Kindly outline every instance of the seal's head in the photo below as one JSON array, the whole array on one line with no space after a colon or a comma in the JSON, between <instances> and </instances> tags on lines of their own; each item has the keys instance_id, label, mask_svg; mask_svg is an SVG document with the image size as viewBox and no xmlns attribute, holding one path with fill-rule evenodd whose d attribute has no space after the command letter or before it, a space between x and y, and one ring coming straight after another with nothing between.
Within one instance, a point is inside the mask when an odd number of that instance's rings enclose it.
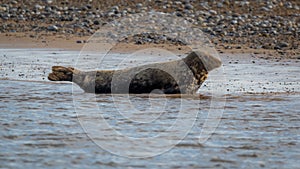
<instances>
[{"instance_id":1,"label":"seal's head","mask_svg":"<svg viewBox=\"0 0 300 169\"><path fill-rule=\"evenodd\" d=\"M217 58L205 52L199 51L192 51L187 57L183 59L186 64L194 74L196 80L196 84L200 86L207 78L208 74L208 72L216 68L220 67L222 63L221 63L220 59Z\"/></svg>"},{"instance_id":2,"label":"seal's head","mask_svg":"<svg viewBox=\"0 0 300 169\"><path fill-rule=\"evenodd\" d=\"M192 51L185 59L184 57L184 62L190 67L193 72L194 73L200 71L202 71L202 69L206 69L204 70L208 72L210 71L221 66L222 64L221 60L213 56L208 53L201 51Z\"/></svg>"},{"instance_id":3,"label":"seal's head","mask_svg":"<svg viewBox=\"0 0 300 169\"><path fill-rule=\"evenodd\" d=\"M73 74L75 71L75 69L71 67L66 68L68 67L57 66L53 66L52 69L52 74L51 72L48 76L48 79L52 81L72 81L73 75Z\"/></svg>"}]
</instances>

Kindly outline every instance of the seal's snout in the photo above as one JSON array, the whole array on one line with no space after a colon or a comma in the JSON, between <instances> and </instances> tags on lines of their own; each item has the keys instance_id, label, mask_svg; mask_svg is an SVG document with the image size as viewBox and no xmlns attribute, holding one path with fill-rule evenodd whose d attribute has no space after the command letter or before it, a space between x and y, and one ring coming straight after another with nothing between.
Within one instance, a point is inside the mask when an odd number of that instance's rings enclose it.
<instances>
[{"instance_id":1,"label":"seal's snout","mask_svg":"<svg viewBox=\"0 0 300 169\"><path fill-rule=\"evenodd\" d=\"M69 67L67 68L68 67L58 66L53 66L52 69L52 74L51 72L48 76L48 79L52 81L72 81L73 74L74 72L74 68Z\"/></svg>"}]
</instances>

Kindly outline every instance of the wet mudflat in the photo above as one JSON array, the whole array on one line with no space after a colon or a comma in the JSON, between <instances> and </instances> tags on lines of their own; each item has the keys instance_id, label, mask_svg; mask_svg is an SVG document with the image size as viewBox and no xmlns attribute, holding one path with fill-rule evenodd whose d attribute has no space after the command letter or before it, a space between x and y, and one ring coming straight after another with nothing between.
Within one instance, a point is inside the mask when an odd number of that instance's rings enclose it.
<instances>
[{"instance_id":1,"label":"wet mudflat","mask_svg":"<svg viewBox=\"0 0 300 169\"><path fill-rule=\"evenodd\" d=\"M299 134L300 122L300 108L299 104L300 94L300 63L295 60L266 60L242 55L234 56L225 54L221 56L224 64L222 70L224 77L220 80L220 70L211 73L210 77L200 90L202 97L185 97L181 98L156 96L149 99L148 95L132 95L128 98L136 110L147 113L131 114L131 108L126 101L127 96L95 95L83 92L80 88L68 82L57 83L49 82L46 77L52 65L74 66L79 52L69 51L31 49L0 49L1 66L0 80L0 164L1 168L67 168L71 166L75 168L97 168L101 167L112 168L219 168L297 168L300 155L300 138ZM183 101L185 103L181 111L186 114L196 110L198 114L192 127L188 134L181 142L165 153L150 158L132 159L115 155L97 145L97 140L93 140L86 133L78 119L84 119L87 124L94 124L98 120L100 112L113 129L122 134L137 138L153 137L163 133L178 118L179 108ZM222 111L218 127L205 143L199 143L199 136L208 117L211 109ZM127 146L123 142L121 152L127 152L129 157L134 150L135 146L131 144ZM116 55L108 65L115 66L121 62L120 56ZM101 141L114 142L113 137L95 138ZM146 149L154 150L159 146L150 144L145 145ZM177 137L167 137L161 140L166 142L178 139ZM135 121L121 115L120 112L131 116ZM212 107L212 102L226 106ZM156 106L164 108L163 112L155 109ZM85 109L74 109L81 104ZM212 94L216 94L219 98L213 100ZM94 59L85 59L89 62L94 63ZM136 125L137 120L145 123ZM122 107L121 111L115 105Z\"/></svg>"}]
</instances>

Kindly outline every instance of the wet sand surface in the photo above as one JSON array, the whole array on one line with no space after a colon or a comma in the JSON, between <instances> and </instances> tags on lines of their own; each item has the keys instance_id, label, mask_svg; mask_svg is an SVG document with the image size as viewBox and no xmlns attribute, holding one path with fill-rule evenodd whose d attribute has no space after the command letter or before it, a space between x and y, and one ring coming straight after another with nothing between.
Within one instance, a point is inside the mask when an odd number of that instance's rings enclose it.
<instances>
[{"instance_id":1,"label":"wet sand surface","mask_svg":"<svg viewBox=\"0 0 300 169\"><path fill-rule=\"evenodd\" d=\"M155 97L151 99L158 105L164 102L169 103L165 107L165 113L157 115L155 111L134 116L136 121L146 121L150 117L159 117L156 122L137 125L133 122L120 115L118 109L112 105L116 103L126 108L125 96L119 95L113 98L109 95L96 95L96 104L100 109L91 106L95 95L85 93L77 86L67 82L57 83L47 81L47 77L52 65L73 66L78 59L79 52L75 51L52 50L46 49L0 49L1 70L0 77L0 111L0 168L69 168L97 168L101 167L112 168L264 168L298 168L298 163L300 151L300 139L299 135L300 121L299 103L300 84L299 70L300 63L296 60L269 60L261 59L257 56L248 57L251 54L237 55L222 54L223 67L211 73L209 78L200 89L201 97L186 97L181 98L165 97ZM200 104L200 109L194 125L185 139L170 150L160 155L149 158L133 159L117 156L101 148L87 136L77 118L82 118L91 124L97 122L99 109L108 123L117 131L132 137L151 137L163 133L167 127L173 124L178 115L178 105L183 101L189 102L183 108L186 113L199 108L196 104ZM205 142L200 144L198 140L212 103L212 99L216 104L225 104L225 107L213 107L217 110L224 110L218 127L209 139ZM151 103L147 95L130 95L130 101L139 111L147 111ZM108 69L113 68L123 61L126 56L114 54L109 62L105 63ZM79 66L87 69L98 61L90 55L85 60L90 64L86 65L79 59ZM84 107L84 111L75 110L74 98ZM134 148L124 145L120 151L126 152L130 155ZM165 138L165 141L176 140L176 137ZM216 94L219 98L213 100L212 95ZM133 65L144 63L138 60ZM169 59L162 57L162 62ZM111 136L107 141L112 143ZM103 141L107 138L97 138ZM146 147L154 150L156 147ZM123 108L124 113L129 111Z\"/></svg>"}]
</instances>

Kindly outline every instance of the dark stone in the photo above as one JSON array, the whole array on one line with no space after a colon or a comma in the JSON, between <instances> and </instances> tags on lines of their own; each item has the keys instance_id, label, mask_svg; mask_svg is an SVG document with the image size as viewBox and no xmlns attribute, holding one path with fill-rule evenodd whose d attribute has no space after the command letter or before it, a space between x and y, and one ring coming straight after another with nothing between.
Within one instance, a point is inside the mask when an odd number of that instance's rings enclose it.
<instances>
[{"instance_id":1,"label":"dark stone","mask_svg":"<svg viewBox=\"0 0 300 169\"><path fill-rule=\"evenodd\" d=\"M281 49L282 48L288 47L289 45L289 44L285 42L281 42L277 44L277 47Z\"/></svg>"},{"instance_id":2,"label":"dark stone","mask_svg":"<svg viewBox=\"0 0 300 169\"><path fill-rule=\"evenodd\" d=\"M54 25L52 26L48 26L47 29L49 31L58 31L58 27Z\"/></svg>"},{"instance_id":3,"label":"dark stone","mask_svg":"<svg viewBox=\"0 0 300 169\"><path fill-rule=\"evenodd\" d=\"M100 21L99 20L95 20L94 23L96 25L100 25Z\"/></svg>"}]
</instances>

